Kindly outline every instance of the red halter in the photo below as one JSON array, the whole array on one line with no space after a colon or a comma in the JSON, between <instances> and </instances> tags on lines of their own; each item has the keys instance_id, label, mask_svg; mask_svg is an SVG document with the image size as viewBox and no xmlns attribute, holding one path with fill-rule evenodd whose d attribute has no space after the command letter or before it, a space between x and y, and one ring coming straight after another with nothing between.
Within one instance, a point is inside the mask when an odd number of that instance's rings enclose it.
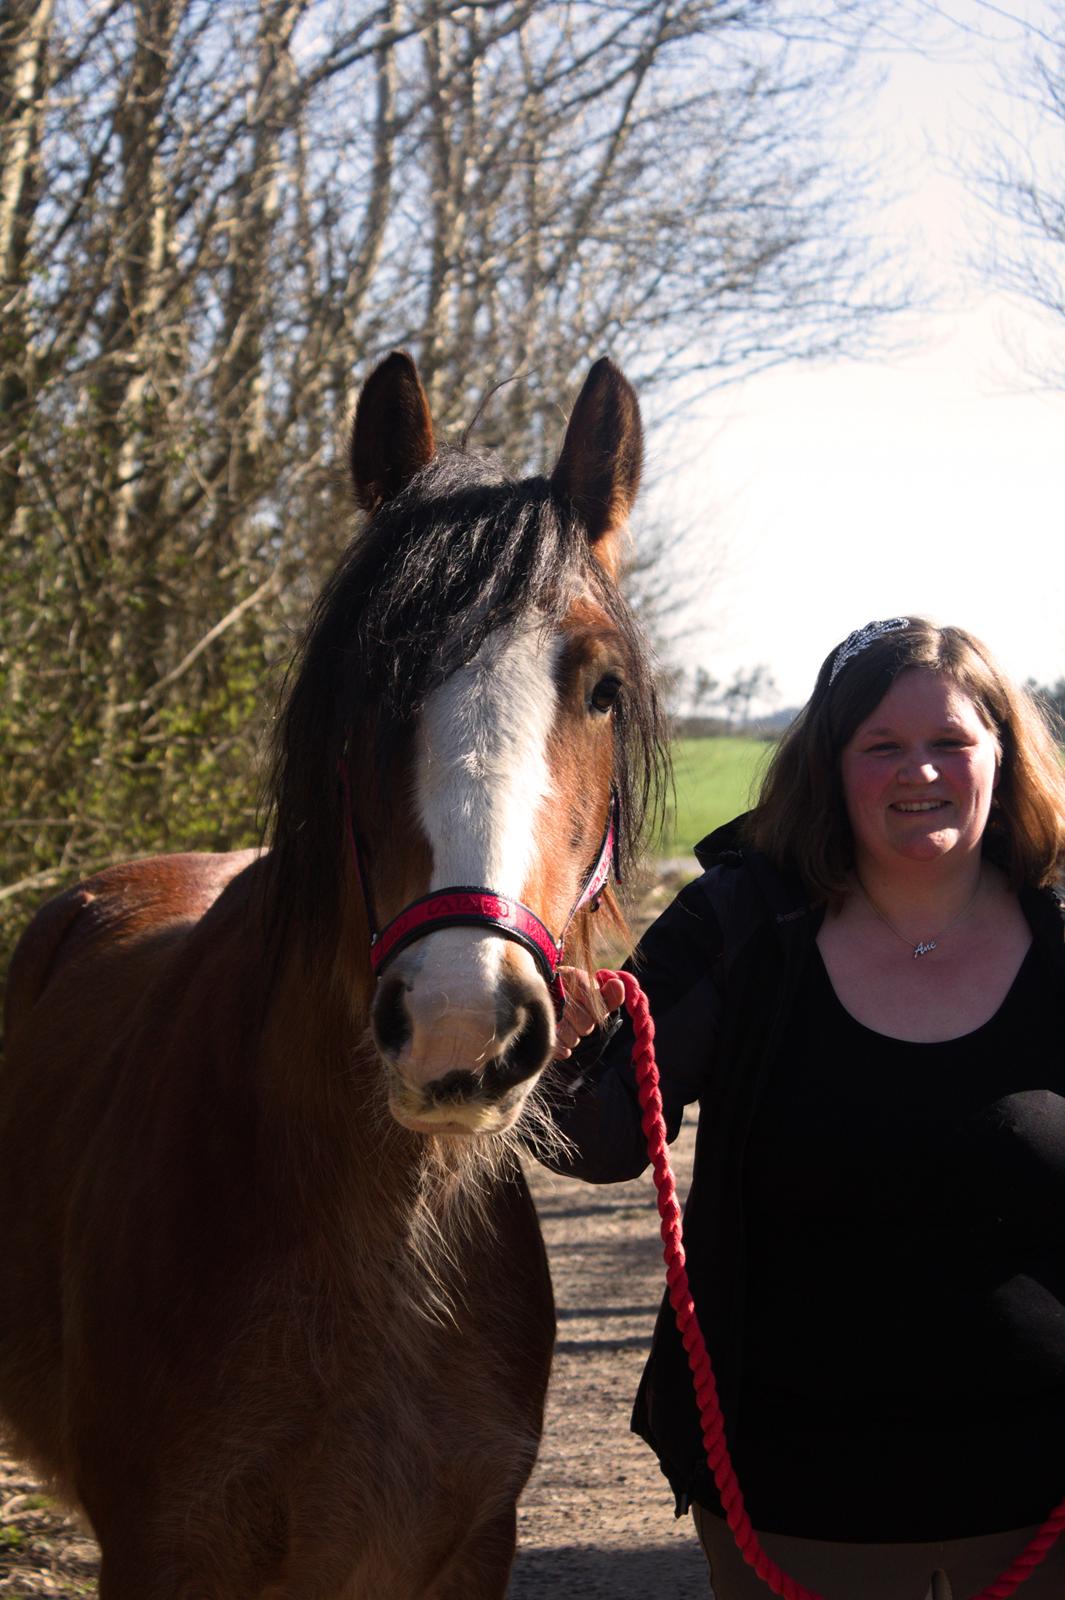
<instances>
[{"instance_id":1,"label":"red halter","mask_svg":"<svg viewBox=\"0 0 1065 1600\"><path fill-rule=\"evenodd\" d=\"M620 807L617 792L612 788L608 817L596 862L572 906L557 940L531 909L516 899L501 896L486 887L458 886L443 887L411 903L378 932L361 855L354 829L346 764L341 761L340 772L348 834L365 905L370 934L370 958L375 977L380 977L386 965L404 948L437 929L464 925L489 929L525 948L536 962L550 990L557 1015L561 1016L566 998L559 970L564 958L564 940L574 916L587 906L597 909L613 865L615 880L619 882Z\"/></svg>"}]
</instances>

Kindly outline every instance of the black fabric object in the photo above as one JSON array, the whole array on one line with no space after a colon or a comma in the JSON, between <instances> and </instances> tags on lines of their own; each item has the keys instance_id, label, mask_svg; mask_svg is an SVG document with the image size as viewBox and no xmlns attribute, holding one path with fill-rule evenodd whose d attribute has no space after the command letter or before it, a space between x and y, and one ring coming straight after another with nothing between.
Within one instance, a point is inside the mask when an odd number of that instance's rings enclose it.
<instances>
[{"instance_id":1,"label":"black fabric object","mask_svg":"<svg viewBox=\"0 0 1065 1600\"><path fill-rule=\"evenodd\" d=\"M752 1130L820 960L814 943L823 908L807 905L800 883L743 844L743 819L735 820L696 847L704 875L686 887L645 935L630 965L648 995L656 1028L656 1047L668 1137L676 1137L686 1104L700 1102L694 1173L684 1212L685 1245L692 1292L713 1362L729 1439L745 1450L743 1385L749 1286L747 1160ZM555 1106L556 1121L574 1146L568 1158L550 1160L555 1170L598 1183L635 1177L647 1164L631 1061L632 1035L627 1019L610 1039L593 1038L566 1064L577 1086ZM664 1296L631 1425L654 1449L676 1496L678 1516L695 1500L713 1510L721 1509L705 1457L687 1360ZM1035 962L1048 982L1060 1027L1065 1018L1065 909L1053 892L1023 891L1021 901L1035 939ZM921 1517L926 1491L919 1480L912 1487L913 1515L904 1523L876 1513L859 1538L880 1541L951 1537L946 1527L918 1536L909 1530ZM795 1484L795 1515L777 1530L818 1538L800 1496L804 1439L792 1451L789 1477ZM1065 1435L1061 1436L1061 1486L1050 1502L1065 1493ZM978 1415L981 1395L975 1394L972 1415Z\"/></svg>"},{"instance_id":2,"label":"black fabric object","mask_svg":"<svg viewBox=\"0 0 1065 1600\"><path fill-rule=\"evenodd\" d=\"M846 1013L817 957L752 1125L743 1177L748 1264L741 1380L743 1407L734 1455L751 1516L762 1529L851 1542L891 1537L915 1542L997 1532L1041 1522L1065 1492L1065 1065L1058 1004L1033 944L997 1014L970 1034L942 1043L908 1043L870 1031Z\"/></svg>"}]
</instances>

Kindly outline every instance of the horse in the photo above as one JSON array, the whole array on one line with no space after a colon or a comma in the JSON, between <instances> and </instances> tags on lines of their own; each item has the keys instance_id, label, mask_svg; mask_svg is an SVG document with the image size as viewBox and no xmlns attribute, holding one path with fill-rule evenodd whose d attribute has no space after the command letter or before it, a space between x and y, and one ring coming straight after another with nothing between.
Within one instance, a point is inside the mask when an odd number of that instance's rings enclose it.
<instances>
[{"instance_id":1,"label":"horse","mask_svg":"<svg viewBox=\"0 0 1065 1600\"><path fill-rule=\"evenodd\" d=\"M397 350L369 375L350 432L350 469L362 522L317 601L289 676L270 769L270 848L222 854L175 854L108 867L41 908L12 958L0 1106L0 1402L16 1447L84 1510L101 1547L101 1600L499 1600L515 1555L516 1503L535 1461L554 1334L554 1308L544 1248L520 1164L523 1148L546 1135L563 934L573 963L590 964L594 904L619 917L608 858L631 861L655 794L663 748L647 647L617 584L626 522L639 483L642 449L638 401L623 375L605 358L586 377L551 476L512 478L494 459L439 446L413 360Z\"/></svg>"}]
</instances>

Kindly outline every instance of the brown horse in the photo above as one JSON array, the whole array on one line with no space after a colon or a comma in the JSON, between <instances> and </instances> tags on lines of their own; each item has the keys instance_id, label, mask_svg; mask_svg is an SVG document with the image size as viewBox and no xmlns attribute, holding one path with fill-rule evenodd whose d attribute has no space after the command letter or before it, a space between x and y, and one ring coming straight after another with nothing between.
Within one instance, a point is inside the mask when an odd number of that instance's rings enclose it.
<instances>
[{"instance_id":1,"label":"brown horse","mask_svg":"<svg viewBox=\"0 0 1065 1600\"><path fill-rule=\"evenodd\" d=\"M555 940L579 901L619 800L630 854L661 770L657 712L639 632L616 588L620 533L638 485L641 451L638 405L622 375L604 360L588 375L551 479L510 480L495 463L436 449L425 396L410 358L394 353L373 372L358 403L350 450L357 501L370 514L314 609L277 735L271 851L163 857L110 868L45 905L22 938L10 972L7 1065L0 1084L0 1399L17 1444L83 1506L102 1545L101 1600L487 1600L504 1594L515 1545L515 1506L536 1454L554 1327L550 1277L517 1151L532 1132L553 1041ZM570 960L591 960L589 907L572 914Z\"/></svg>"}]
</instances>

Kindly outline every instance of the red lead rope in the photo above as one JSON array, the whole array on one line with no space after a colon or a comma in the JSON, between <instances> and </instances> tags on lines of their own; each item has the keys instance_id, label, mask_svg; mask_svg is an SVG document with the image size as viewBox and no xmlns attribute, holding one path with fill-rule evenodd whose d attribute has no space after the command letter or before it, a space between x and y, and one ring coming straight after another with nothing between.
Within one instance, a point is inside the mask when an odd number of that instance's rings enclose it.
<instances>
[{"instance_id":1,"label":"red lead rope","mask_svg":"<svg viewBox=\"0 0 1065 1600\"><path fill-rule=\"evenodd\" d=\"M654 1026L646 997L632 974L603 970L596 975L601 987L609 978L619 978L625 989L625 1003L634 1028L633 1063L642 1113L642 1123L657 1190L669 1297L693 1376L707 1458L735 1543L746 1561L772 1592L789 1600L824 1600L817 1592L805 1588L773 1562L761 1546L747 1514L727 1446L715 1379L689 1288L682 1238L681 1215L668 1156L657 1066L653 1048ZM1044 1558L1065 1526L1065 1500L1061 1501L1013 1564L971 1600L1007 1600Z\"/></svg>"}]
</instances>

